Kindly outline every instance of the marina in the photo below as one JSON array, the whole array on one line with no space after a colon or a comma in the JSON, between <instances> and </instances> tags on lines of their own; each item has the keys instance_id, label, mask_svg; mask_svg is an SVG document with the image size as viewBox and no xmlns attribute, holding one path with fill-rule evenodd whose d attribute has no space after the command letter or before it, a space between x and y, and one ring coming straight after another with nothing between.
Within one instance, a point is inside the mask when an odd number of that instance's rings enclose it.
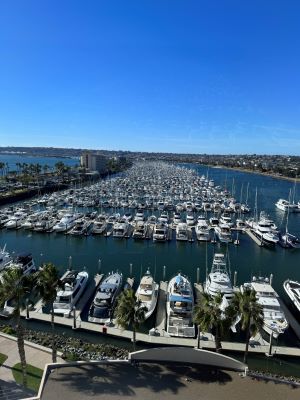
<instances>
[{"instance_id":1,"label":"marina","mask_svg":"<svg viewBox=\"0 0 300 400\"><path fill-rule=\"evenodd\" d=\"M7 245L5 251L13 249L16 253L25 247L33 253L37 265L47 261L53 262L63 274L66 265L77 270L87 269L91 281L68 318L59 316L55 317L57 323L64 327L74 328L80 331L99 332L107 336L130 340L133 332L119 329L113 319L103 318L102 324L89 321L88 310L103 277L112 271L120 271L124 277L129 275L135 291L143 275L149 270L159 286L157 305L152 316L137 334L137 341L150 344L196 346L196 329L191 337L171 337L167 331L167 301L168 281L180 272L191 281L196 304L204 287L215 254L224 254L228 260L228 276L234 290L253 276L268 276L274 274L273 284L285 304L285 299L282 288L283 281L288 278L299 279L298 271L279 268L282 263L293 265L299 258L299 253L293 249L264 246L253 232L253 228L244 222L251 218L251 212L242 213L242 205L251 204L250 198L242 199L242 188L246 179L256 178L240 172L230 179L229 172L218 169L210 171L211 179L207 178L208 171L192 165L164 170L165 165L160 165L152 184L146 172L143 182L138 176L143 176L145 168L141 165L142 171L134 171L130 179L127 174L104 180L93 185L35 198L31 202L20 203L13 207L2 207L0 213L5 221L17 212L26 214L24 223L30 219L33 225L7 229L3 223L0 233L1 246ZM286 313L289 324L288 330L273 341L271 353L298 356L299 326L294 312ZM276 215L275 201L261 197L262 207L283 231L285 222L281 214ZM250 352L264 354L269 352L269 338L257 334L250 347ZM225 340L221 347L229 351L244 351L244 344L237 340L239 334L235 332L229 341ZM49 322L49 315L43 312L39 302L30 313L30 320ZM232 240L224 241L218 239L215 229L220 219L231 234ZM294 212L289 221L289 228L295 235L299 235L298 214ZM213 336L209 333L201 333L203 348L214 348ZM40 231L38 223L45 219L50 222L44 232ZM54 231L51 225L60 224L61 229ZM230 193L240 193L238 200ZM231 179L231 190L225 189ZM253 202L255 192L250 190Z\"/></svg>"}]
</instances>

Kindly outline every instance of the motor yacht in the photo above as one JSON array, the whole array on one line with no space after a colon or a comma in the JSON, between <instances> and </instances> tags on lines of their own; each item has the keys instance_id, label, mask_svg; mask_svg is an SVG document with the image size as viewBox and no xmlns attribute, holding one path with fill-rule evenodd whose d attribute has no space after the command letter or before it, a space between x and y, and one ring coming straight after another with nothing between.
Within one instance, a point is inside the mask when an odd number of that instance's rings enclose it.
<instances>
[{"instance_id":1,"label":"motor yacht","mask_svg":"<svg viewBox=\"0 0 300 400\"><path fill-rule=\"evenodd\" d=\"M234 292L226 262L225 255L221 253L216 253L213 260L212 267L211 271L207 277L204 287L205 292L209 294L214 297L219 293L226 299L229 304L230 300L234 297Z\"/></svg>"},{"instance_id":2,"label":"motor yacht","mask_svg":"<svg viewBox=\"0 0 300 400\"><path fill-rule=\"evenodd\" d=\"M80 218L82 219L77 220L74 226L68 233L73 236L87 235L88 233L89 228L91 224L91 221L86 220L85 218Z\"/></svg>"},{"instance_id":3,"label":"motor yacht","mask_svg":"<svg viewBox=\"0 0 300 400\"><path fill-rule=\"evenodd\" d=\"M53 217L48 214L44 214L34 225L33 230L37 232L49 232L55 226L58 221Z\"/></svg>"},{"instance_id":4,"label":"motor yacht","mask_svg":"<svg viewBox=\"0 0 300 400\"><path fill-rule=\"evenodd\" d=\"M204 216L199 216L197 222L197 224L195 230L196 236L198 241L210 241L210 229L206 220Z\"/></svg>"},{"instance_id":5,"label":"motor yacht","mask_svg":"<svg viewBox=\"0 0 300 400\"><path fill-rule=\"evenodd\" d=\"M299 249L300 247L300 239L296 236L288 232L287 232L282 235L279 236L279 244L284 248L295 248Z\"/></svg>"},{"instance_id":6,"label":"motor yacht","mask_svg":"<svg viewBox=\"0 0 300 400\"><path fill-rule=\"evenodd\" d=\"M107 227L107 220L106 222L107 217L106 215L100 214L94 221L91 229L91 233L94 235L99 235L104 234L105 231Z\"/></svg>"},{"instance_id":7,"label":"motor yacht","mask_svg":"<svg viewBox=\"0 0 300 400\"><path fill-rule=\"evenodd\" d=\"M80 217L79 214L75 213L76 214L71 213L67 213L64 217L62 217L60 221L55 225L52 227L53 231L58 232L66 232L72 228L75 224L77 219Z\"/></svg>"},{"instance_id":8,"label":"motor yacht","mask_svg":"<svg viewBox=\"0 0 300 400\"><path fill-rule=\"evenodd\" d=\"M25 220L21 225L22 228L26 230L31 229L33 229L36 223L39 219L41 217L41 213L39 212L35 213L34 213L28 216Z\"/></svg>"},{"instance_id":9,"label":"motor yacht","mask_svg":"<svg viewBox=\"0 0 300 400\"><path fill-rule=\"evenodd\" d=\"M289 280L288 278L283 284L284 289L288 296L295 306L300 313L300 283L297 281Z\"/></svg>"},{"instance_id":10,"label":"motor yacht","mask_svg":"<svg viewBox=\"0 0 300 400\"><path fill-rule=\"evenodd\" d=\"M264 318L263 323L263 328L270 336L272 332L274 338L277 339L280 334L283 334L288 327L288 323L285 316L280 304L278 295L271 285L268 278L257 277L253 277L251 282L245 284L240 287L242 293L246 287L247 288L254 289L259 303L263 308L263 314Z\"/></svg>"},{"instance_id":11,"label":"motor yacht","mask_svg":"<svg viewBox=\"0 0 300 400\"><path fill-rule=\"evenodd\" d=\"M174 213L173 221L174 225L178 225L181 221L182 223L181 218L181 214L177 212Z\"/></svg>"},{"instance_id":12,"label":"motor yacht","mask_svg":"<svg viewBox=\"0 0 300 400\"><path fill-rule=\"evenodd\" d=\"M53 309L55 314L59 314L64 316L69 317L86 287L87 285L89 276L87 271L83 270L84 271L67 270L65 274L61 278L62 289L58 290L56 298L53 304Z\"/></svg>"},{"instance_id":13,"label":"motor yacht","mask_svg":"<svg viewBox=\"0 0 300 400\"><path fill-rule=\"evenodd\" d=\"M88 321L103 324L109 320L112 319L112 315L116 304L117 298L121 290L123 281L123 277L121 273L117 272L113 272L108 274L100 284L97 290L91 306L89 312Z\"/></svg>"},{"instance_id":14,"label":"motor yacht","mask_svg":"<svg viewBox=\"0 0 300 400\"><path fill-rule=\"evenodd\" d=\"M214 227L214 232L215 230L216 235L221 243L228 243L232 242L232 238L231 229L227 224L222 224L220 223L219 225Z\"/></svg>"},{"instance_id":15,"label":"motor yacht","mask_svg":"<svg viewBox=\"0 0 300 400\"><path fill-rule=\"evenodd\" d=\"M118 238L123 238L127 236L129 232L129 228L130 226L128 222L122 221L124 222L116 222L113 227L113 237Z\"/></svg>"},{"instance_id":16,"label":"motor yacht","mask_svg":"<svg viewBox=\"0 0 300 400\"><path fill-rule=\"evenodd\" d=\"M163 242L167 240L168 236L168 228L166 224L160 223L156 223L154 227L153 236L153 241L158 241Z\"/></svg>"},{"instance_id":17,"label":"motor yacht","mask_svg":"<svg viewBox=\"0 0 300 400\"><path fill-rule=\"evenodd\" d=\"M4 226L8 229L13 229L20 228L21 226L24 222L26 220L27 214L23 212L16 212L5 224Z\"/></svg>"},{"instance_id":18,"label":"motor yacht","mask_svg":"<svg viewBox=\"0 0 300 400\"><path fill-rule=\"evenodd\" d=\"M167 301L166 305L167 311L167 332L170 336L185 337L195 337L195 327L193 321L193 314L194 298L191 284L187 277L184 276L179 273L179 274L172 278L169 282L167 290Z\"/></svg>"},{"instance_id":19,"label":"motor yacht","mask_svg":"<svg viewBox=\"0 0 300 400\"><path fill-rule=\"evenodd\" d=\"M191 235L191 230L186 223L180 222L176 227L176 240L181 241L187 241Z\"/></svg>"},{"instance_id":20,"label":"motor yacht","mask_svg":"<svg viewBox=\"0 0 300 400\"><path fill-rule=\"evenodd\" d=\"M188 226L194 226L195 224L195 219L193 213L189 213L189 211L186 216L186 222Z\"/></svg>"},{"instance_id":21,"label":"motor yacht","mask_svg":"<svg viewBox=\"0 0 300 400\"><path fill-rule=\"evenodd\" d=\"M159 286L154 280L149 270L147 270L145 274L141 279L141 281L136 292L136 297L141 303L141 307L146 307L145 319L148 319L153 313L155 309L157 302L158 296Z\"/></svg>"},{"instance_id":22,"label":"motor yacht","mask_svg":"<svg viewBox=\"0 0 300 400\"><path fill-rule=\"evenodd\" d=\"M220 224L223 224L227 225L231 228L232 228L234 224L231 218L228 214L222 214L219 221Z\"/></svg>"},{"instance_id":23,"label":"motor yacht","mask_svg":"<svg viewBox=\"0 0 300 400\"><path fill-rule=\"evenodd\" d=\"M147 225L143 222L145 221L137 221L135 225L132 236L134 240L135 239L144 239L146 238L147 230Z\"/></svg>"}]
</instances>

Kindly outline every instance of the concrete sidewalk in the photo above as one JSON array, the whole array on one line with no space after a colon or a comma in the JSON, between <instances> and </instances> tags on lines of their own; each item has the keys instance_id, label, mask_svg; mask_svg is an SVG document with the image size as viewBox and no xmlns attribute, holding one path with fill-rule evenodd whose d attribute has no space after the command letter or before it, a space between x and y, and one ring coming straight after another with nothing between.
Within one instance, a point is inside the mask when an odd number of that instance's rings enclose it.
<instances>
[{"instance_id":1,"label":"concrete sidewalk","mask_svg":"<svg viewBox=\"0 0 300 400\"><path fill-rule=\"evenodd\" d=\"M26 389L21 386L16 384L12 374L12 367L16 364L20 362L19 354L16 339L4 334L0 334L0 352L8 356L8 358L0 368L0 400L19 400L23 398L30 397L35 394L33 391ZM31 344L25 344L26 362L43 370L46 363L52 363L52 359L51 350L46 351L47 349L37 345ZM57 362L64 362L59 356Z\"/></svg>"}]
</instances>

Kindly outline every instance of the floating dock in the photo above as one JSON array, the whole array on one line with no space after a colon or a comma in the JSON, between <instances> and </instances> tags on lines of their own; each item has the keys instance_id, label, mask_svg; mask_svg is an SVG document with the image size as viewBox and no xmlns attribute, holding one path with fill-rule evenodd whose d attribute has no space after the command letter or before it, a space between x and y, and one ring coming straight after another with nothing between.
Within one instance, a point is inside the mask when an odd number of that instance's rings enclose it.
<instances>
[{"instance_id":1,"label":"floating dock","mask_svg":"<svg viewBox=\"0 0 300 400\"><path fill-rule=\"evenodd\" d=\"M159 287L158 299L157 304L156 320L155 325L155 329L159 334L159 335L163 336L165 332L166 322L166 306L167 286L168 282L162 281L161 280Z\"/></svg>"},{"instance_id":2,"label":"floating dock","mask_svg":"<svg viewBox=\"0 0 300 400\"><path fill-rule=\"evenodd\" d=\"M244 231L258 246L262 247L263 245L262 241L255 236L251 230L252 229L245 229L245 231Z\"/></svg>"}]
</instances>

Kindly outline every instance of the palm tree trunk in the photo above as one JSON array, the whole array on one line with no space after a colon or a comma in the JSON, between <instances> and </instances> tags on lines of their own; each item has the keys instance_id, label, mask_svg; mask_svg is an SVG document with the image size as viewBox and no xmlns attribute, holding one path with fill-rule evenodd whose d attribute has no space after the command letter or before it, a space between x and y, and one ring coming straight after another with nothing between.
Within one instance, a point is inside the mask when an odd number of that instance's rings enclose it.
<instances>
[{"instance_id":1,"label":"palm tree trunk","mask_svg":"<svg viewBox=\"0 0 300 400\"><path fill-rule=\"evenodd\" d=\"M27 379L26 362L26 358L24 342L24 331L23 327L21 323L20 315L18 315L17 320L17 342L20 359L22 369L23 379L23 384L26 388L27 384Z\"/></svg>"},{"instance_id":2,"label":"palm tree trunk","mask_svg":"<svg viewBox=\"0 0 300 400\"><path fill-rule=\"evenodd\" d=\"M57 362L57 354L56 341L55 334L54 317L54 313L53 302L51 305L51 319L52 337L52 362L55 363Z\"/></svg>"},{"instance_id":3,"label":"palm tree trunk","mask_svg":"<svg viewBox=\"0 0 300 400\"><path fill-rule=\"evenodd\" d=\"M136 349L136 330L137 329L133 328L133 351L137 350Z\"/></svg>"},{"instance_id":4,"label":"palm tree trunk","mask_svg":"<svg viewBox=\"0 0 300 400\"><path fill-rule=\"evenodd\" d=\"M220 329L218 325L216 327L215 336L215 340L216 352L219 353L221 352L222 347L220 337Z\"/></svg>"},{"instance_id":5,"label":"palm tree trunk","mask_svg":"<svg viewBox=\"0 0 300 400\"><path fill-rule=\"evenodd\" d=\"M198 328L197 343L197 349L200 349L200 342L201 332L200 327L198 324Z\"/></svg>"},{"instance_id":6,"label":"palm tree trunk","mask_svg":"<svg viewBox=\"0 0 300 400\"><path fill-rule=\"evenodd\" d=\"M246 334L246 341L244 357L243 361L246 365L247 363L248 355L248 351L250 339L250 327L248 323Z\"/></svg>"}]
</instances>

